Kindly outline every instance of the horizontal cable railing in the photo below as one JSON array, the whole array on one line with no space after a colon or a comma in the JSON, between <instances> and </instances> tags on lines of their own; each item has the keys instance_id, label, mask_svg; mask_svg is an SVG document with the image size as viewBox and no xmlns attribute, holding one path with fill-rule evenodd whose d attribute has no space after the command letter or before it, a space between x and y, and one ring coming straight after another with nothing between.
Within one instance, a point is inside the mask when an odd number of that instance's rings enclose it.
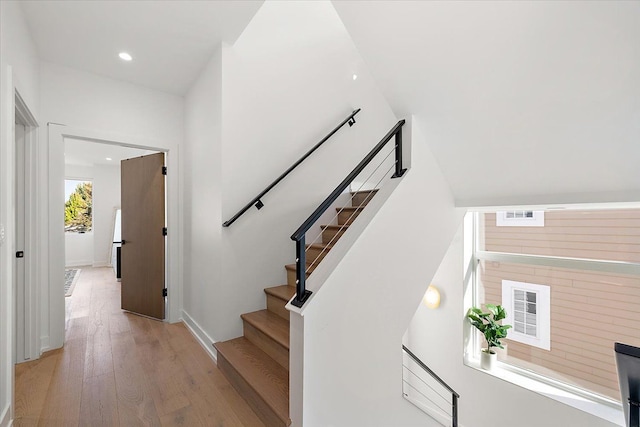
<instances>
[{"instance_id":1,"label":"horizontal cable railing","mask_svg":"<svg viewBox=\"0 0 640 427\"><path fill-rule=\"evenodd\" d=\"M395 137L395 145L392 152L395 154L395 160L392 167L395 171L391 178L401 177L406 170L402 164L402 130L405 120L400 120L348 175L302 224L290 238L296 242L296 295L292 301L292 304L297 307L302 307L312 292L306 289L306 274L308 270L306 259L306 249L305 236L307 232L320 218L326 210L330 208L339 196L344 193L347 188L365 169L391 139Z\"/></svg>"},{"instance_id":2,"label":"horizontal cable railing","mask_svg":"<svg viewBox=\"0 0 640 427\"><path fill-rule=\"evenodd\" d=\"M403 384L428 401L430 406L434 406L447 417L451 417L452 427L458 427L458 400L460 396L445 382L419 359L416 355L403 345L402 349L417 366L423 371L427 373L433 381L432 384L447 392L445 396L425 380L423 375L413 370L406 364L403 365ZM409 393L405 390L404 395L408 398ZM447 405L449 408L442 407Z\"/></svg>"},{"instance_id":3,"label":"horizontal cable railing","mask_svg":"<svg viewBox=\"0 0 640 427\"><path fill-rule=\"evenodd\" d=\"M380 187L383 180L389 176L389 172L396 166L394 162L387 168L387 161L394 152L395 148L390 151L387 154L362 182L357 188L352 189L351 196L344 206L336 210L335 214L328 222L329 224L338 223L339 216L349 207L364 208L377 192ZM352 221L357 215L357 210L354 210L344 222L342 225L338 224L338 228L334 235L326 243L322 243L323 239L323 229L310 241L306 237L306 254L305 258L307 261L305 272L310 274L313 270L320 262L349 226ZM315 256L309 256L309 252L315 245L320 245L321 249L320 253ZM356 197L363 193L367 195L360 202L354 203ZM382 174L377 172L383 170ZM363 190L365 187L370 189Z\"/></svg>"},{"instance_id":4,"label":"horizontal cable railing","mask_svg":"<svg viewBox=\"0 0 640 427\"><path fill-rule=\"evenodd\" d=\"M260 199L272 189L321 146L346 124L348 123L350 127L356 123L355 116L362 110L359 108L355 110L319 142L270 184L261 192L249 202L233 216L228 220L223 223L223 227L228 227L232 224L249 209L254 206L259 210L265 205Z\"/></svg>"}]
</instances>

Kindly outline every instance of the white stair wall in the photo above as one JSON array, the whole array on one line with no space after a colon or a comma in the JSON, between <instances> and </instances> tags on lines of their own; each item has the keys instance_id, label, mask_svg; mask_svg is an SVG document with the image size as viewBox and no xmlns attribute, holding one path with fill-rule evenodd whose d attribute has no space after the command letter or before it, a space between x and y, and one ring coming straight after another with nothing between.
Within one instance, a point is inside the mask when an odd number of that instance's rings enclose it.
<instances>
[{"instance_id":1,"label":"white stair wall","mask_svg":"<svg viewBox=\"0 0 640 427\"><path fill-rule=\"evenodd\" d=\"M404 129L405 138L411 140L411 168L366 227L303 310L302 316L292 313L291 340L291 413L293 424L307 427L333 425L340 426L417 426L440 425L402 397L402 337L431 279L435 273L462 220L464 212L456 209L448 186L420 131L408 121ZM300 351L304 355L303 364L300 358Z\"/></svg>"}]
</instances>

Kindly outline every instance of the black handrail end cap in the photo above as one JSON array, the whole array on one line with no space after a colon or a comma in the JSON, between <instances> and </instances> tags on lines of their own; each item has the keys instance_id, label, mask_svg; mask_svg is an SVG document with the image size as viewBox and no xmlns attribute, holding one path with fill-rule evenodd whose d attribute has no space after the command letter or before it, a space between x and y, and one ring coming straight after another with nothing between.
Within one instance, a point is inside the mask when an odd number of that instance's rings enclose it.
<instances>
[{"instance_id":1,"label":"black handrail end cap","mask_svg":"<svg viewBox=\"0 0 640 427\"><path fill-rule=\"evenodd\" d=\"M290 303L296 307L301 308L312 294L312 291L306 290L305 291L301 299L298 299L297 294L296 297Z\"/></svg>"},{"instance_id":2,"label":"black handrail end cap","mask_svg":"<svg viewBox=\"0 0 640 427\"><path fill-rule=\"evenodd\" d=\"M230 221L226 221L221 225L224 227L228 227L232 224L231 223Z\"/></svg>"},{"instance_id":3,"label":"black handrail end cap","mask_svg":"<svg viewBox=\"0 0 640 427\"><path fill-rule=\"evenodd\" d=\"M402 177L407 170L406 168L400 171L400 173L394 173L391 178L397 178Z\"/></svg>"}]
</instances>

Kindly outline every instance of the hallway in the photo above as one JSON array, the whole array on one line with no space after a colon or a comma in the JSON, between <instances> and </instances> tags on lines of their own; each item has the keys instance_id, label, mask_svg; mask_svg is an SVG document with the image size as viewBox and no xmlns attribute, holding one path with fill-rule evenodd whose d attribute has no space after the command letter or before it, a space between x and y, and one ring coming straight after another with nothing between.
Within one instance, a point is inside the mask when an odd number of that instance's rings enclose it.
<instances>
[{"instance_id":1,"label":"hallway","mask_svg":"<svg viewBox=\"0 0 640 427\"><path fill-rule=\"evenodd\" d=\"M88 268L84 267L71 297L66 298L66 335L64 348L47 352L39 360L16 365L15 426L55 425L64 426L135 426L139 425L160 426L264 426L261 422L223 376L214 363L182 323L172 325L123 312L120 308L120 283L116 281L112 268Z\"/></svg>"}]
</instances>

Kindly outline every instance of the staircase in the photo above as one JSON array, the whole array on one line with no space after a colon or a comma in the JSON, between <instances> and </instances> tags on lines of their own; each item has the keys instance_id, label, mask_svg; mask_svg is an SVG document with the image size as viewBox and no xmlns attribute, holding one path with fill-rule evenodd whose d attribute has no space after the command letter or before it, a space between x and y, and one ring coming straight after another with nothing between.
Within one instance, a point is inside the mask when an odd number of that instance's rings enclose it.
<instances>
[{"instance_id":1,"label":"staircase","mask_svg":"<svg viewBox=\"0 0 640 427\"><path fill-rule=\"evenodd\" d=\"M244 336L227 341L215 343L218 355L217 361L218 367L268 427L290 426L289 411L289 311L284 307L296 292L296 264L285 265L287 273L287 284L263 289L266 295L266 309L242 315ZM322 225L322 242L307 245L307 276L311 274L318 264L364 208L378 190L353 192L350 207L336 208L337 224Z\"/></svg>"}]
</instances>

